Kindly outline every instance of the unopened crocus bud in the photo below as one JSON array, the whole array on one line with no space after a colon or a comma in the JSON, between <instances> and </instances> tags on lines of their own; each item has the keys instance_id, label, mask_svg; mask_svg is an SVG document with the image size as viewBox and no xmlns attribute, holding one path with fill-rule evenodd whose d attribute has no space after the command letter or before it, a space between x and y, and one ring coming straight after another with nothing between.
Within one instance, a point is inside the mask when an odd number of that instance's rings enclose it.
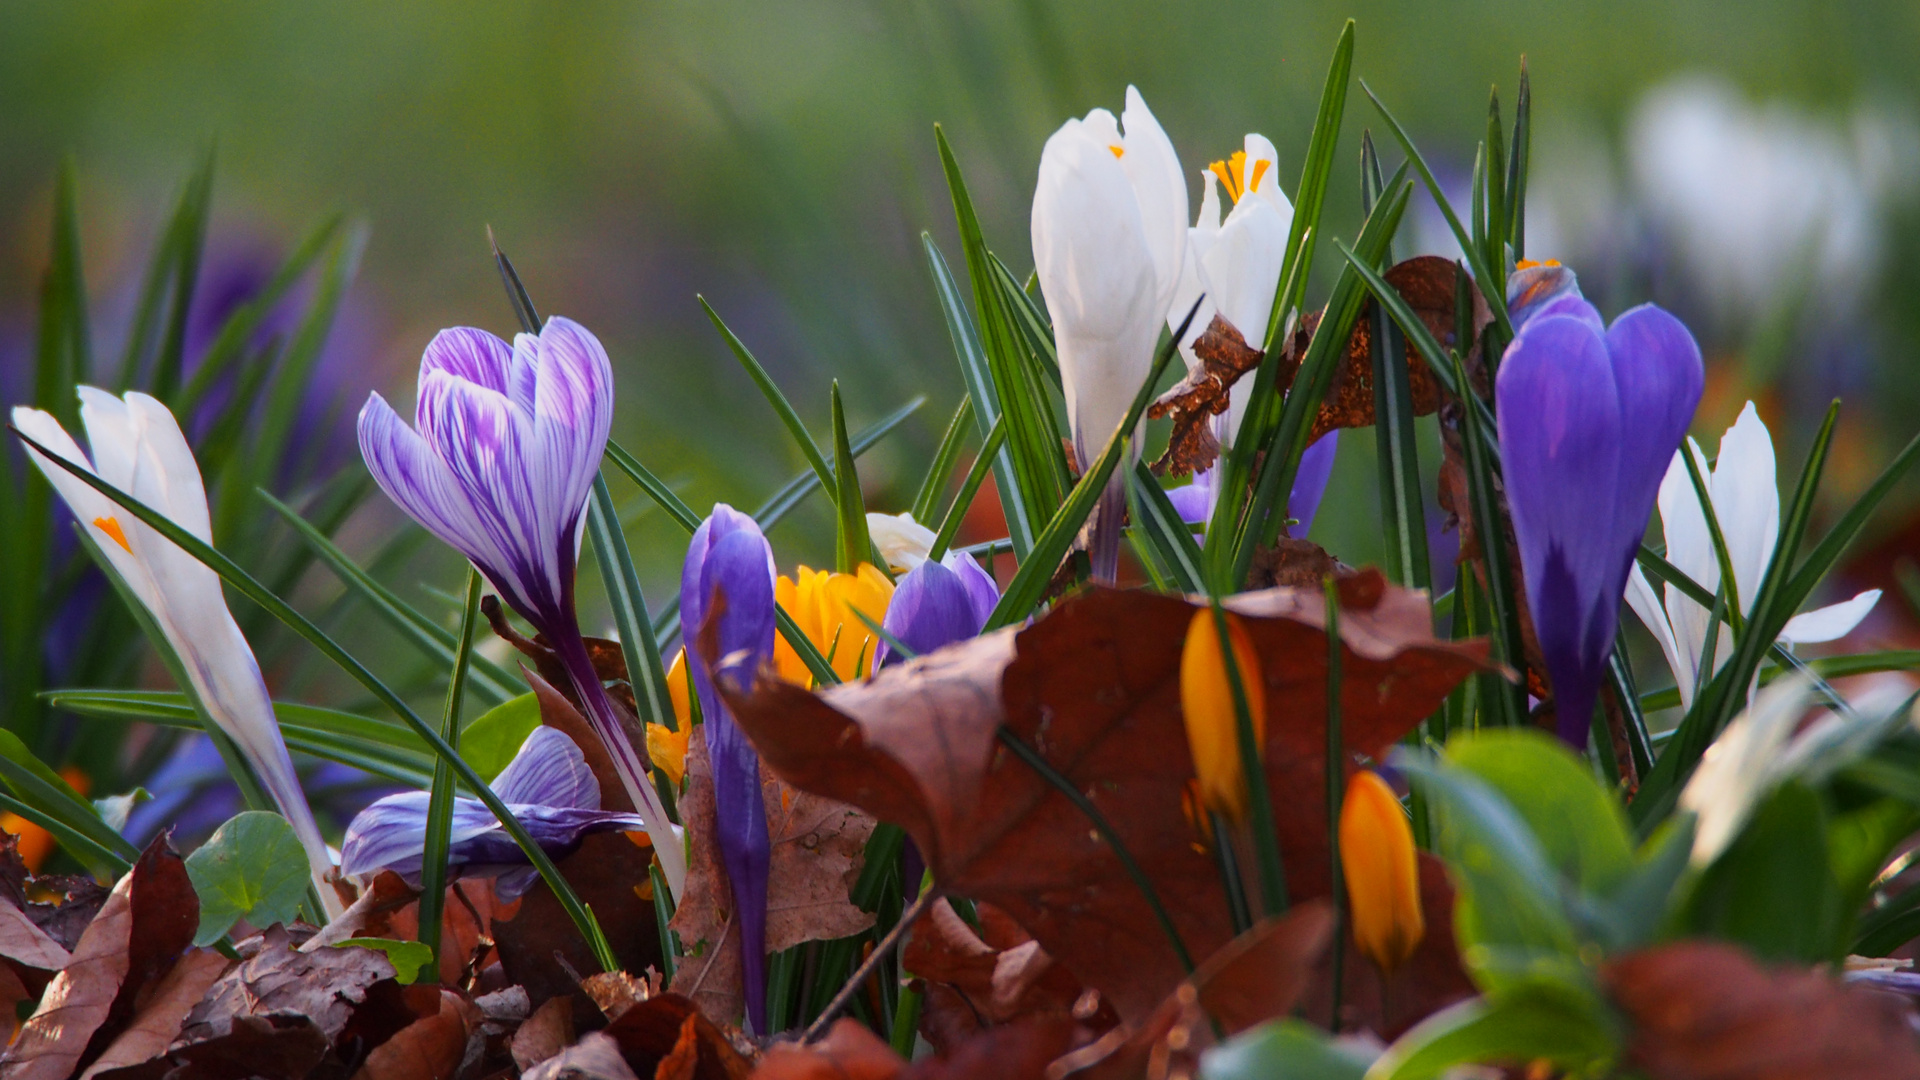
<instances>
[{"instance_id":1,"label":"unopened crocus bud","mask_svg":"<svg viewBox=\"0 0 1920 1080\"><path fill-rule=\"evenodd\" d=\"M1181 661L1181 695L1184 721L1203 806L1236 822L1246 817L1248 797L1239 748L1235 701L1213 611L1203 608L1195 613L1188 630ZM1223 612L1234 659L1252 723L1256 746L1264 746L1265 714L1264 686L1258 655L1239 618Z\"/></svg>"},{"instance_id":2,"label":"unopened crocus bud","mask_svg":"<svg viewBox=\"0 0 1920 1080\"><path fill-rule=\"evenodd\" d=\"M1387 972L1407 961L1422 940L1425 930L1414 844L1407 814L1390 786L1376 772L1359 771L1349 779L1339 827L1340 860L1346 883L1354 938L1360 950Z\"/></svg>"}]
</instances>

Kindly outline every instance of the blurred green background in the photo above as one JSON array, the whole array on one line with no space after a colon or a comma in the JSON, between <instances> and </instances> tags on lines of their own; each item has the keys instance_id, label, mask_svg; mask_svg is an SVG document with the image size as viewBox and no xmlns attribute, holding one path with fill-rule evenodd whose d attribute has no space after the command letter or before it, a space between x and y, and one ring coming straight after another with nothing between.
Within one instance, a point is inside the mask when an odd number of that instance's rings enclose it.
<instances>
[{"instance_id":1,"label":"blurred green background","mask_svg":"<svg viewBox=\"0 0 1920 1080\"><path fill-rule=\"evenodd\" d=\"M804 464L701 314L694 295L705 294L824 434L829 379L840 378L856 427L923 392L929 407L863 467L872 509L900 510L961 388L918 245L923 228L957 252L931 125L947 125L994 245L1018 273L1028 269L1027 204L1042 142L1065 117L1119 104L1126 83L1139 85L1193 175L1255 129L1275 139L1291 191L1331 47L1345 17L1359 20L1355 74L1383 96L1450 177L1465 177L1495 84L1509 109L1521 54L1529 59L1536 105L1535 196L1563 215L1534 225L1577 265L1607 312L1653 298L1690 315L1722 372L1707 415L1723 426L1743 396L1772 383L1768 419L1798 431L1838 386L1871 409L1850 411L1834 481L1856 487L1910 433L1920 388L1911 357L1920 322L1900 301L1920 286L1905 140L1920 87L1920 5L1911 0L1711 2L1427 3L749 3L14 3L0 38L0 335L1 361L19 363L46 249L49 192L63 154L79 164L87 271L110 328L114 296L126 297L176 188L204 147L218 145L214 248L283 247L327 210L344 209L371 229L331 382L353 408L374 387L407 406L419 350L440 326L512 328L483 232L490 223L544 310L578 317L608 342L622 396L616 434L699 508L719 499L750 505ZM1765 313L1718 305L1668 257L1634 196L1633 120L1651 89L1689 74L1713 77L1755 108L1788 108L1807 131L1859 132L1861 116L1877 117L1886 195L1875 194L1870 227L1883 241L1841 308L1810 286L1773 334ZM1316 534L1350 563L1371 557L1372 440L1351 437ZM1357 221L1357 133L1379 120L1356 85L1326 233L1349 237ZM640 514L632 534L651 593L671 582L685 539L657 515ZM782 564L826 559L831 526L818 505L775 534ZM452 576L454 557L436 547L422 571ZM1402 233L1403 257L1435 235L1430 227ZM1722 181L1731 192L1751 178L1731 166Z\"/></svg>"}]
</instances>

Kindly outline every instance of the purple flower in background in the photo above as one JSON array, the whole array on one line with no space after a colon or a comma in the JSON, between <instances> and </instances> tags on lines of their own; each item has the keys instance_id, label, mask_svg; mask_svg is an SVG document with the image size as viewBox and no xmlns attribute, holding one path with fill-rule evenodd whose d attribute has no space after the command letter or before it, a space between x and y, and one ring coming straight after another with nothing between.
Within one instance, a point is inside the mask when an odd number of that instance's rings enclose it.
<instances>
[{"instance_id":1,"label":"purple flower in background","mask_svg":"<svg viewBox=\"0 0 1920 1080\"><path fill-rule=\"evenodd\" d=\"M1299 539L1307 536L1329 481L1338 446L1338 430L1328 432L1303 452L1288 503L1288 517L1297 523L1288 528L1289 535ZM1211 519L1215 501L1215 486L1219 467L1196 473L1190 484L1167 493L1183 522L1204 523Z\"/></svg>"},{"instance_id":2,"label":"purple flower in background","mask_svg":"<svg viewBox=\"0 0 1920 1080\"><path fill-rule=\"evenodd\" d=\"M712 772L717 840L730 885L742 935L744 984L748 1015L756 1033L766 1034L766 925L771 849L757 755L715 687L716 675L734 686L749 687L758 671L772 661L775 629L774 564L771 548L752 518L723 503L718 505L694 533L683 569L680 598L683 624L690 636L689 664L704 719L702 726Z\"/></svg>"},{"instance_id":3,"label":"purple flower in background","mask_svg":"<svg viewBox=\"0 0 1920 1080\"><path fill-rule=\"evenodd\" d=\"M994 581L969 555L950 551L941 561L926 559L900 578L882 624L886 633L919 656L953 643L978 636L1001 596ZM892 658L890 645L883 641L876 655L875 670L885 666Z\"/></svg>"},{"instance_id":4,"label":"purple flower in background","mask_svg":"<svg viewBox=\"0 0 1920 1080\"><path fill-rule=\"evenodd\" d=\"M586 834L608 831L644 831L646 824L640 815L600 810L599 789L580 749L569 737L554 728L536 727L512 760L489 785L545 852L557 858L573 850ZM346 831L341 853L341 872L348 876L361 876L391 869L417 888L420 882L430 792L413 791L381 798L356 816ZM506 900L522 895L539 874L483 802L456 795L453 808L448 861L450 877L497 877L496 888Z\"/></svg>"},{"instance_id":5,"label":"purple flower in background","mask_svg":"<svg viewBox=\"0 0 1920 1080\"><path fill-rule=\"evenodd\" d=\"M538 335L520 334L511 345L480 329L460 328L443 331L428 345L420 365L414 430L375 392L358 417L360 445L368 468L383 490L417 522L472 561L510 606L541 633L564 665L635 806L643 816L670 888L677 899L685 879L685 855L646 773L648 761L626 736L621 715L597 676L578 626L573 586L585 508L609 432L613 400L610 360L597 339L577 323L555 316Z\"/></svg>"},{"instance_id":6,"label":"purple flower in background","mask_svg":"<svg viewBox=\"0 0 1920 1080\"><path fill-rule=\"evenodd\" d=\"M1530 607L1554 691L1560 737L1576 747L1585 747L1595 697L1614 641L1619 602L1667 466L1686 431L1704 387L1700 350L1684 325L1659 307L1644 304L1620 316L1609 328L1569 281L1544 300L1527 296L1528 283L1516 275L1514 297L1526 315L1500 366L1496 381L1497 416L1507 495L1520 552Z\"/></svg>"}]
</instances>

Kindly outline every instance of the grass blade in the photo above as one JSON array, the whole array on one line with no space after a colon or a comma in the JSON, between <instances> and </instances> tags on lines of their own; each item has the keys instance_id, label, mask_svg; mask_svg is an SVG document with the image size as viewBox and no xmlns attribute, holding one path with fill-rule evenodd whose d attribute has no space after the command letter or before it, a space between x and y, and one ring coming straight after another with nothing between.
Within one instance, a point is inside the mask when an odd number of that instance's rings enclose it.
<instances>
[{"instance_id":1,"label":"grass blade","mask_svg":"<svg viewBox=\"0 0 1920 1080\"><path fill-rule=\"evenodd\" d=\"M1484 553L1482 561L1486 575L1486 597L1492 619L1492 634L1498 646L1497 659L1517 671L1524 671L1526 662L1521 640L1521 629L1510 576L1512 571L1504 550L1505 525L1499 511L1493 479L1496 469L1488 459L1478 414L1474 409L1463 409L1463 433L1471 510ZM1522 686L1512 685L1495 673L1480 676L1482 698L1491 702L1498 722L1509 727L1523 725L1527 719ZM1468 386L1463 362L1456 352L1450 356L1457 384Z\"/></svg>"},{"instance_id":2,"label":"grass blade","mask_svg":"<svg viewBox=\"0 0 1920 1080\"><path fill-rule=\"evenodd\" d=\"M798 415L777 385L744 344L730 329L701 295L697 299L711 322L773 409L812 468L829 491L833 491L833 474L825 458Z\"/></svg>"},{"instance_id":3,"label":"grass blade","mask_svg":"<svg viewBox=\"0 0 1920 1080\"><path fill-rule=\"evenodd\" d=\"M1531 103L1530 80L1524 55L1521 62L1516 104L1516 113L1506 181L1507 209L1509 216L1507 231L1511 253L1516 260L1524 257L1525 203L1530 161L1531 119Z\"/></svg>"},{"instance_id":4,"label":"grass blade","mask_svg":"<svg viewBox=\"0 0 1920 1080\"><path fill-rule=\"evenodd\" d=\"M939 498L949 486L972 413L972 399L970 395L964 395L947 428L911 505L910 512L915 521L924 524L929 521Z\"/></svg>"},{"instance_id":5,"label":"grass blade","mask_svg":"<svg viewBox=\"0 0 1920 1080\"><path fill-rule=\"evenodd\" d=\"M831 421L835 453L833 474L835 479L834 499L836 504L836 559L840 573L855 573L863 562L872 562L886 573L884 561L875 556L867 525L864 499L846 426L843 404L836 379L831 386Z\"/></svg>"},{"instance_id":6,"label":"grass blade","mask_svg":"<svg viewBox=\"0 0 1920 1080\"><path fill-rule=\"evenodd\" d=\"M589 505L588 531L617 629L631 687L642 724L661 724L670 731L678 729L663 662L651 631L651 622L630 549L621 528L604 474L595 478Z\"/></svg>"},{"instance_id":7,"label":"grass blade","mask_svg":"<svg viewBox=\"0 0 1920 1080\"><path fill-rule=\"evenodd\" d=\"M977 493L984 481L988 468L998 457L998 452L1004 443L1006 431L1004 417L993 424L960 489L940 523L928 557L936 561L944 557Z\"/></svg>"},{"instance_id":8,"label":"grass blade","mask_svg":"<svg viewBox=\"0 0 1920 1080\"><path fill-rule=\"evenodd\" d=\"M418 940L432 952L432 963L428 969L437 976L440 969L440 943L447 876L455 782L451 767L444 761L435 762L424 840L418 928ZM449 747L457 751L460 731L460 716L483 583L477 570L470 567L459 641L447 691L440 735Z\"/></svg>"},{"instance_id":9,"label":"grass blade","mask_svg":"<svg viewBox=\"0 0 1920 1080\"><path fill-rule=\"evenodd\" d=\"M1349 19L1344 24L1329 67L1294 200L1294 212L1280 275L1281 291L1276 293L1264 339L1264 349L1272 351L1287 314L1301 303L1317 237L1341 127L1350 79L1354 48L1355 20Z\"/></svg>"},{"instance_id":10,"label":"grass blade","mask_svg":"<svg viewBox=\"0 0 1920 1080\"><path fill-rule=\"evenodd\" d=\"M1180 591L1193 594L1206 592L1205 562L1203 553L1165 491L1144 462L1136 461L1128 477L1135 528L1145 536L1166 566L1174 584Z\"/></svg>"}]
</instances>

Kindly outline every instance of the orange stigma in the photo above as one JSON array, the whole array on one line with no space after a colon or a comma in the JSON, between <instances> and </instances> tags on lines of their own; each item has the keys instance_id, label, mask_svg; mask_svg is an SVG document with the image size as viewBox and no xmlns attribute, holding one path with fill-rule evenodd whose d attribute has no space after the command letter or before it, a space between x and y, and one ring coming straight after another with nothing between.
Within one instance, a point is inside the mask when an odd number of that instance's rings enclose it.
<instances>
[{"instance_id":1,"label":"orange stigma","mask_svg":"<svg viewBox=\"0 0 1920 1080\"><path fill-rule=\"evenodd\" d=\"M92 524L105 533L124 550L132 554L129 542L117 518L113 516L103 516L94 518Z\"/></svg>"},{"instance_id":2,"label":"orange stigma","mask_svg":"<svg viewBox=\"0 0 1920 1080\"><path fill-rule=\"evenodd\" d=\"M1266 159L1257 159L1253 164L1250 177L1247 168L1247 154L1243 151L1234 151L1226 161L1214 161L1208 168L1220 180L1236 203L1242 200L1247 193L1257 188L1265 173L1272 163Z\"/></svg>"},{"instance_id":3,"label":"orange stigma","mask_svg":"<svg viewBox=\"0 0 1920 1080\"><path fill-rule=\"evenodd\" d=\"M1108 148L1113 154L1117 159L1124 157L1124 147L1119 145L1111 145Z\"/></svg>"},{"instance_id":4,"label":"orange stigma","mask_svg":"<svg viewBox=\"0 0 1920 1080\"><path fill-rule=\"evenodd\" d=\"M1541 266L1550 267L1557 267L1561 265L1560 261L1556 259L1548 259L1543 262L1529 259L1523 259L1516 262L1515 270L1523 270Z\"/></svg>"}]
</instances>

